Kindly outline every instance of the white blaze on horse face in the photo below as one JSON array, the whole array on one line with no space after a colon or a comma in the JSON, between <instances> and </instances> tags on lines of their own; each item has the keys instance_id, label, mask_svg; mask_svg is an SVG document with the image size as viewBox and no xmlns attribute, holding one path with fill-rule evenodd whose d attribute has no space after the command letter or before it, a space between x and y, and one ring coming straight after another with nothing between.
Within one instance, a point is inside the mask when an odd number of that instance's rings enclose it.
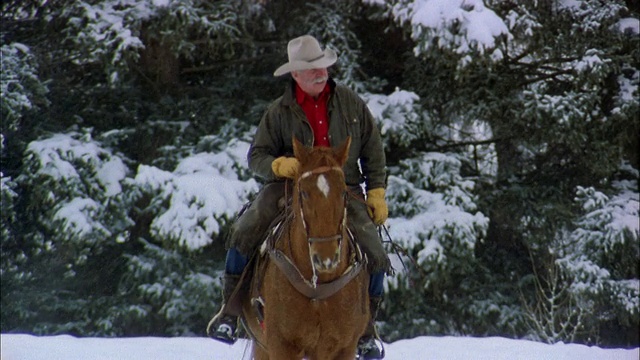
<instances>
[{"instance_id":1,"label":"white blaze on horse face","mask_svg":"<svg viewBox=\"0 0 640 360\"><path fill-rule=\"evenodd\" d=\"M325 197L328 197L330 189L329 183L328 182L325 176L321 174L320 176L319 174L317 181L317 185L320 191L323 193Z\"/></svg>"}]
</instances>

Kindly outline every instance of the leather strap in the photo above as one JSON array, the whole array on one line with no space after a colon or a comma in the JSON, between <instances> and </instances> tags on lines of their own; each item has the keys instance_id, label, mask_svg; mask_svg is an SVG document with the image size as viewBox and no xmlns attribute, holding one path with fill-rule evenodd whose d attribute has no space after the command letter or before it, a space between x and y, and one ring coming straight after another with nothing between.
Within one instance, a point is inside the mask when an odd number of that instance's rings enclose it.
<instances>
[{"instance_id":1,"label":"leather strap","mask_svg":"<svg viewBox=\"0 0 640 360\"><path fill-rule=\"evenodd\" d=\"M315 288L309 281L305 279L293 262L281 251L277 249L274 249L269 252L270 257L291 283L300 293L313 300L323 300L335 294L360 273L363 267L363 262L357 261L353 264L338 278L332 282L317 284Z\"/></svg>"}]
</instances>

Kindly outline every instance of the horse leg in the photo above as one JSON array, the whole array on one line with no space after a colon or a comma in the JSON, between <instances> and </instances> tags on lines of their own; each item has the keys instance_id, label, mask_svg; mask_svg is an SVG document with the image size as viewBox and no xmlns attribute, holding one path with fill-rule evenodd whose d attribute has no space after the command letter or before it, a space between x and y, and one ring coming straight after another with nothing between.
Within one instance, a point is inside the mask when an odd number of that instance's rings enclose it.
<instances>
[{"instance_id":1,"label":"horse leg","mask_svg":"<svg viewBox=\"0 0 640 360\"><path fill-rule=\"evenodd\" d=\"M352 360L355 358L357 351L357 343L352 346L351 345L347 347L340 350L332 359L335 360Z\"/></svg>"},{"instance_id":2,"label":"horse leg","mask_svg":"<svg viewBox=\"0 0 640 360\"><path fill-rule=\"evenodd\" d=\"M319 351L311 356L309 356L309 360L323 360L327 359L332 360L354 360L357 352L357 343L353 345L348 345L347 347L340 349L336 351Z\"/></svg>"},{"instance_id":3,"label":"horse leg","mask_svg":"<svg viewBox=\"0 0 640 360\"><path fill-rule=\"evenodd\" d=\"M352 344L348 344L341 348L316 348L315 352L308 355L308 360L354 360L357 352L357 342Z\"/></svg>"},{"instance_id":4,"label":"horse leg","mask_svg":"<svg viewBox=\"0 0 640 360\"><path fill-rule=\"evenodd\" d=\"M268 346L268 359L274 360L285 359L298 360L302 360L303 358L301 351L297 349L292 345L284 341L277 340L272 337L269 341Z\"/></svg>"}]
</instances>

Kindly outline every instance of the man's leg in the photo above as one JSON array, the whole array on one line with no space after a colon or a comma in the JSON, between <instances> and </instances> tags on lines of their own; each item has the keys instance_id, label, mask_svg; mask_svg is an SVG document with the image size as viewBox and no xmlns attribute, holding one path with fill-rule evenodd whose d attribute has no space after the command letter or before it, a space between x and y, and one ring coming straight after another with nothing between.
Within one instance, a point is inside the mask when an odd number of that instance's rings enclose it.
<instances>
[{"instance_id":1,"label":"man's leg","mask_svg":"<svg viewBox=\"0 0 640 360\"><path fill-rule=\"evenodd\" d=\"M207 332L212 338L232 345L236 339L237 319L241 311L233 306L229 306L232 295L237 287L243 272L248 262L247 257L238 252L236 248L230 248L227 252L225 266L225 272L223 280L223 304L221 309L217 315L211 320L207 328Z\"/></svg>"},{"instance_id":2,"label":"man's leg","mask_svg":"<svg viewBox=\"0 0 640 360\"><path fill-rule=\"evenodd\" d=\"M369 296L369 300L370 320L363 334L358 343L358 351L359 359L369 360L380 359L384 359L384 350L378 345L376 341L379 337L375 325L376 318L383 299L383 289L384 271L380 271L370 275Z\"/></svg>"},{"instance_id":3,"label":"man's leg","mask_svg":"<svg viewBox=\"0 0 640 360\"><path fill-rule=\"evenodd\" d=\"M348 218L350 226L358 243L366 254L368 259L368 270L370 274L369 292L370 302L369 302L371 317L368 325L358 344L358 349L359 359L374 360L384 358L384 351L376 344L377 332L375 326L376 317L382 301L384 275L391 270L390 261L383 246L377 230L376 226L368 215L365 204L357 200L350 200L348 210Z\"/></svg>"},{"instance_id":4,"label":"man's leg","mask_svg":"<svg viewBox=\"0 0 640 360\"><path fill-rule=\"evenodd\" d=\"M367 269L371 275L380 271L388 274L391 270L391 265L390 260L382 244L382 240L378 233L378 228L369 216L367 210L367 205L363 202L356 199L350 199L348 206L348 214L347 214L349 226L362 250L367 254L368 260Z\"/></svg>"},{"instance_id":5,"label":"man's leg","mask_svg":"<svg viewBox=\"0 0 640 360\"><path fill-rule=\"evenodd\" d=\"M236 340L237 319L240 314L241 310L231 298L240 280L242 274L250 258L258 247L270 225L279 212L278 202L284 195L284 183L272 183L264 186L254 200L232 226L231 232L227 244L228 250L225 265L225 274L223 278L223 304L220 310L208 324L207 333L214 339L231 344Z\"/></svg>"}]
</instances>

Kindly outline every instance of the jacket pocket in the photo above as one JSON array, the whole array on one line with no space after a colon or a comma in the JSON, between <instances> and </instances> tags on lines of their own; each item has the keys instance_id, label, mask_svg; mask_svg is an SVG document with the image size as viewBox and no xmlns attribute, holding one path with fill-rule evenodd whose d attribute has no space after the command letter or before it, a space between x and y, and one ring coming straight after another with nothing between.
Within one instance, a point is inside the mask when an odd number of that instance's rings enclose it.
<instances>
[{"instance_id":1,"label":"jacket pocket","mask_svg":"<svg viewBox=\"0 0 640 360\"><path fill-rule=\"evenodd\" d=\"M351 142L350 153L351 157L356 158L360 155L362 135L360 119L353 115L354 114L349 114L346 126L347 130L347 135L351 137Z\"/></svg>"}]
</instances>

